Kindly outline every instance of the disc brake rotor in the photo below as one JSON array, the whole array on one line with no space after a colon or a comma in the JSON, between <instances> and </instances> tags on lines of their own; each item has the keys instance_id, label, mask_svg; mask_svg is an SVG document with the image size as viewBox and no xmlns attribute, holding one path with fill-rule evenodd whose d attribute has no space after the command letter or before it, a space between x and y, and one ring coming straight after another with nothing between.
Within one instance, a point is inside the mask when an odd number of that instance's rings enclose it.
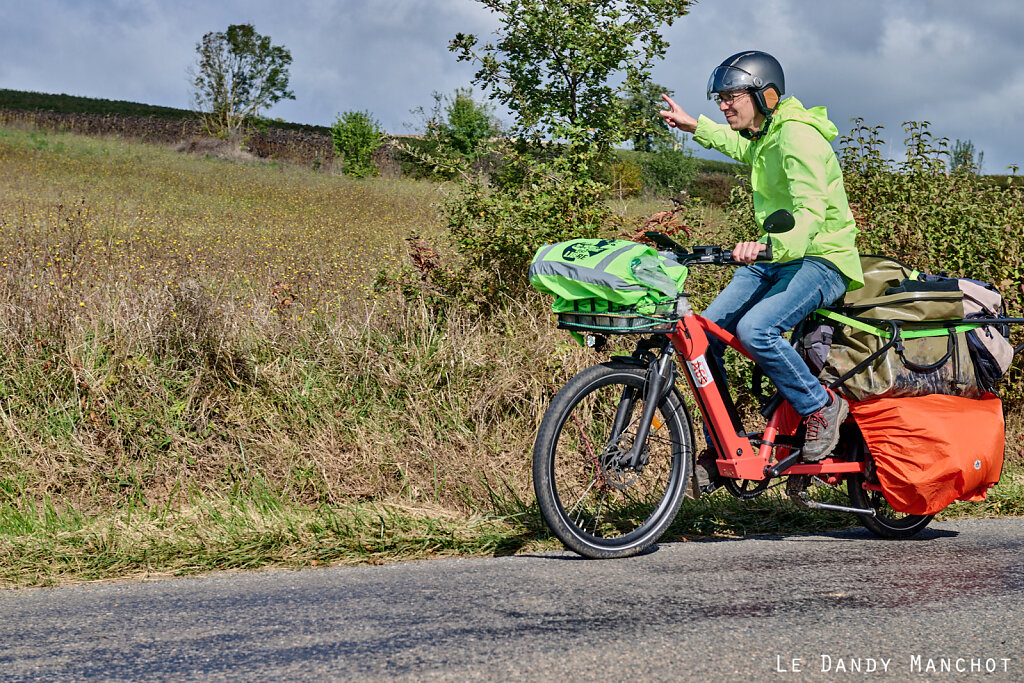
<instances>
[{"instance_id":1,"label":"disc brake rotor","mask_svg":"<svg viewBox=\"0 0 1024 683\"><path fill-rule=\"evenodd\" d=\"M602 473L609 486L618 490L624 490L630 488L637 480L643 468L648 462L650 455L646 447L641 451L639 466L626 468L619 464L628 453L631 445L627 446L623 444L623 437L620 436L616 442L608 445L600 458Z\"/></svg>"}]
</instances>

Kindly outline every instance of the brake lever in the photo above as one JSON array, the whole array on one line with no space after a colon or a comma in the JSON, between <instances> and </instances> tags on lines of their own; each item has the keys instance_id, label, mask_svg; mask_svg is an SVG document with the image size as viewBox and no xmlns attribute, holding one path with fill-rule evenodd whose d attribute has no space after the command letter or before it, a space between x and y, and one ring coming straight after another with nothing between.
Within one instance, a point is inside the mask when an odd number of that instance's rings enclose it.
<instances>
[{"instance_id":1,"label":"brake lever","mask_svg":"<svg viewBox=\"0 0 1024 683\"><path fill-rule=\"evenodd\" d=\"M691 265L706 264L732 265L737 266L747 265L747 263L737 261L732 258L732 250L726 250L717 245L693 246L691 252L687 252L683 247L667 236L662 233L649 232L645 234L660 247L671 250L686 263ZM755 261L772 261L772 245L768 241L765 251L759 254Z\"/></svg>"}]
</instances>

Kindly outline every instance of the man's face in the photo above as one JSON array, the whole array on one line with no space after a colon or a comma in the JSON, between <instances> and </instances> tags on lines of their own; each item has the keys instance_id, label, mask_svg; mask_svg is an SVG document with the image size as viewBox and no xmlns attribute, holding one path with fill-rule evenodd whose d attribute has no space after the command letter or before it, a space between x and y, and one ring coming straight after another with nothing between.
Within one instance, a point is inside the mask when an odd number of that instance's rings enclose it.
<instances>
[{"instance_id":1,"label":"man's face","mask_svg":"<svg viewBox=\"0 0 1024 683\"><path fill-rule=\"evenodd\" d=\"M753 99L748 91L731 91L719 93L715 98L728 123L733 130L756 129L758 113Z\"/></svg>"}]
</instances>

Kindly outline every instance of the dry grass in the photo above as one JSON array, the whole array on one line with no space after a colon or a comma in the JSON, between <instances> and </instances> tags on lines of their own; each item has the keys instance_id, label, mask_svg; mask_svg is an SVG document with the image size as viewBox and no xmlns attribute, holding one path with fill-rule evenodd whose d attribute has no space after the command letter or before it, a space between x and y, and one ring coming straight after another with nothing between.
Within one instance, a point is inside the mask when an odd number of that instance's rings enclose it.
<instances>
[{"instance_id":1,"label":"dry grass","mask_svg":"<svg viewBox=\"0 0 1024 683\"><path fill-rule=\"evenodd\" d=\"M289 501L308 506L394 498L466 511L488 505L491 488L529 497L528 456L536 423L560 364L579 365L585 356L551 326L542 305L511 309L486 325L455 314L438 323L421 308L373 291L377 271L396 267L405 235L437 229L430 204L436 189L427 183L388 181L362 183L300 169L183 156L165 148L9 129L0 134L0 157L8 170L0 184L0 415L0 482L25 500L55 500L88 514L140 501L151 507L179 508L211 492L249 489L258 481Z\"/></svg>"},{"instance_id":2,"label":"dry grass","mask_svg":"<svg viewBox=\"0 0 1024 683\"><path fill-rule=\"evenodd\" d=\"M438 230L434 185L402 180L359 181L266 162L230 161L155 146L0 127L0 373L0 582L33 583L169 570L179 572L268 564L365 561L451 552L512 552L543 537L533 505L529 468L533 437L549 398L569 377L596 359L553 325L543 300L512 304L485 323L454 311L443 319L374 288L376 274L402 263L404 238ZM1020 448L1020 419L1011 420L1010 454ZM622 215L649 212L643 203L615 207ZM707 516L701 507L691 517L694 530Z\"/></svg>"}]
</instances>

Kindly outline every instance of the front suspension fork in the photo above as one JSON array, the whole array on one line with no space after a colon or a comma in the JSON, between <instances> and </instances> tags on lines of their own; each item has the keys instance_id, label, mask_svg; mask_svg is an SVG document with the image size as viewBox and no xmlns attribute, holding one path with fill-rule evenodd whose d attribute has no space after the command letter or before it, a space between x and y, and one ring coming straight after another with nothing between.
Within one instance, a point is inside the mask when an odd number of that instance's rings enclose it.
<instances>
[{"instance_id":1,"label":"front suspension fork","mask_svg":"<svg viewBox=\"0 0 1024 683\"><path fill-rule=\"evenodd\" d=\"M662 351L660 358L649 366L648 379L644 399L644 406L639 421L633 443L629 451L618 458L616 463L623 468L635 468L641 464L641 456L651 429L655 413L661 400L666 393L674 379L674 367L672 363L675 349L669 344ZM612 444L617 440L626 426L633 409L635 395L627 398L625 390L618 407L613 426Z\"/></svg>"}]
</instances>

